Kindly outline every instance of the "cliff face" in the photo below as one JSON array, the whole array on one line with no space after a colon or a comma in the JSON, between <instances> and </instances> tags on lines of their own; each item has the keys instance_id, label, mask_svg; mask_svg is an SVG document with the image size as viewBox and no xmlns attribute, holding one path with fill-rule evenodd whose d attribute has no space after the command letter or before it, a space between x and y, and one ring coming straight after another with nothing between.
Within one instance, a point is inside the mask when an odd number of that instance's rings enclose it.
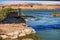
<instances>
[{"instance_id":1,"label":"cliff face","mask_svg":"<svg viewBox=\"0 0 60 40\"><path fill-rule=\"evenodd\" d=\"M60 5L58 4L9 4L11 5L6 5L0 6L0 9L5 8L10 8L8 7L15 9L21 8L22 9L49 9L47 10L54 9L60 9Z\"/></svg>"},{"instance_id":2,"label":"cliff face","mask_svg":"<svg viewBox=\"0 0 60 40\"><path fill-rule=\"evenodd\" d=\"M17 38L23 36L25 36L31 34L36 33L35 30L30 27L28 27L25 23L22 23L18 24L0 24L0 35L3 39L8 38Z\"/></svg>"}]
</instances>

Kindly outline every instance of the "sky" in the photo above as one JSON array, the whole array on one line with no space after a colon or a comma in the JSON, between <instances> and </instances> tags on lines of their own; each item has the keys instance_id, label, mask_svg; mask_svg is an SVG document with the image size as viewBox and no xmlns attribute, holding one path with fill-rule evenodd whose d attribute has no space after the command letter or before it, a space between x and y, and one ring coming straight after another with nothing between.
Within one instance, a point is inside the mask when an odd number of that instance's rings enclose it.
<instances>
[{"instance_id":1,"label":"sky","mask_svg":"<svg viewBox=\"0 0 60 40\"><path fill-rule=\"evenodd\" d=\"M60 4L60 1L2 1L0 0L0 4L14 4L25 3L34 3L45 4Z\"/></svg>"},{"instance_id":2,"label":"sky","mask_svg":"<svg viewBox=\"0 0 60 40\"><path fill-rule=\"evenodd\" d=\"M60 1L58 0L0 0L3 1Z\"/></svg>"}]
</instances>

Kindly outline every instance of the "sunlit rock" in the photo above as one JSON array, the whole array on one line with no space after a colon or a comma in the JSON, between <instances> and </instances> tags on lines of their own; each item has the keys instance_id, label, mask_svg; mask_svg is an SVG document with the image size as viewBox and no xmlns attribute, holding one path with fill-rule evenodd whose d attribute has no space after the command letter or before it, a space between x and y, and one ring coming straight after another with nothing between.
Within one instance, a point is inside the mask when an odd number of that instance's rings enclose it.
<instances>
[{"instance_id":1,"label":"sunlit rock","mask_svg":"<svg viewBox=\"0 0 60 40\"><path fill-rule=\"evenodd\" d=\"M0 32L2 29L3 33L4 34L6 35L1 35L2 33L0 35L3 39L8 38L12 38L13 39L24 36L34 33L36 33L34 29L30 27L29 27L24 23L20 23L22 24L3 24L5 25L1 24L0 25L0 30L1 28Z\"/></svg>"},{"instance_id":2,"label":"sunlit rock","mask_svg":"<svg viewBox=\"0 0 60 40\"><path fill-rule=\"evenodd\" d=\"M36 33L34 29L30 28L26 28L28 29L24 29L24 32L27 34Z\"/></svg>"},{"instance_id":3,"label":"sunlit rock","mask_svg":"<svg viewBox=\"0 0 60 40\"><path fill-rule=\"evenodd\" d=\"M6 35L0 35L3 39L4 39L9 37Z\"/></svg>"},{"instance_id":4,"label":"sunlit rock","mask_svg":"<svg viewBox=\"0 0 60 40\"><path fill-rule=\"evenodd\" d=\"M24 30L22 30L19 35L19 37L24 36L26 36L26 32L25 34Z\"/></svg>"}]
</instances>

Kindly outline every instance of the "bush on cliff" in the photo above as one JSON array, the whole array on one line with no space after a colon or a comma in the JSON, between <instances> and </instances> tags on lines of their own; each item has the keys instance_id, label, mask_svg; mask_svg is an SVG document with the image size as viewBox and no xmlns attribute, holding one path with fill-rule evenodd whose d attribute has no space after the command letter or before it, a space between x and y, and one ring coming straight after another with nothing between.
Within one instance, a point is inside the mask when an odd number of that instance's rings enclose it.
<instances>
[{"instance_id":1,"label":"bush on cliff","mask_svg":"<svg viewBox=\"0 0 60 40\"><path fill-rule=\"evenodd\" d=\"M4 20L7 16L8 11L9 12L13 12L17 10L10 8L3 8L5 9L0 9L0 21Z\"/></svg>"}]
</instances>

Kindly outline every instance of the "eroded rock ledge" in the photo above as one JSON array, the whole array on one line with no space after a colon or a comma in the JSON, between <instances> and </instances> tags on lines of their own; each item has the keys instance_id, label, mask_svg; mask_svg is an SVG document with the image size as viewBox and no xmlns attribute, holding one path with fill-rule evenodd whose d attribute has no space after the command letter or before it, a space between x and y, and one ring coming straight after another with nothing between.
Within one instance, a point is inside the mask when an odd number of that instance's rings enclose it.
<instances>
[{"instance_id":1,"label":"eroded rock ledge","mask_svg":"<svg viewBox=\"0 0 60 40\"><path fill-rule=\"evenodd\" d=\"M18 24L0 24L0 35L3 39L8 38L14 38L12 39L17 38L23 36L25 36L31 34L36 33L35 30L30 27L28 27L25 23L22 23Z\"/></svg>"}]
</instances>

